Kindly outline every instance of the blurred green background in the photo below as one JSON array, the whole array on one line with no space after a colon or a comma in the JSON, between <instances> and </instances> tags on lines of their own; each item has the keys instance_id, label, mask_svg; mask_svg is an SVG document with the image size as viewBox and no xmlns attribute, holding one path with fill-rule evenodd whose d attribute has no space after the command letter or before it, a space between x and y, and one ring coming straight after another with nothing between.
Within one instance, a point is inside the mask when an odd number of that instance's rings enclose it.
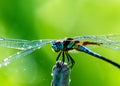
<instances>
[{"instance_id":1,"label":"blurred green background","mask_svg":"<svg viewBox=\"0 0 120 86\"><path fill-rule=\"evenodd\" d=\"M120 33L120 0L0 0L0 37L31 40L46 39L60 39L60 38L77 36L86 35L96 35L107 34ZM0 69L0 86L50 86L52 78L51 75L52 68L55 63L55 61L57 54L52 51L50 45L47 45L29 55L17 60L6 67ZM98 59L92 57L92 56L82 53L69 53L73 56L76 63L74 67L71 72L71 86L120 86L120 70L112 65ZM96 49L92 50L118 63L120 63L120 52L109 49L99 47ZM0 61L4 58L17 52L18 50L13 49L9 49L0 47Z\"/></svg>"}]
</instances>

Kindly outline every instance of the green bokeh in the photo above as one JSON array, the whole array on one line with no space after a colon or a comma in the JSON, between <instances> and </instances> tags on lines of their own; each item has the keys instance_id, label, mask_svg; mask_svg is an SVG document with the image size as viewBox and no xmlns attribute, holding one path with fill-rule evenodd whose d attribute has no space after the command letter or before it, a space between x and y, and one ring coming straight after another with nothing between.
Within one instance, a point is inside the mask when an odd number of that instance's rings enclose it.
<instances>
[{"instance_id":1,"label":"green bokeh","mask_svg":"<svg viewBox=\"0 0 120 86\"><path fill-rule=\"evenodd\" d=\"M34 40L43 39L60 39L60 38L77 36L86 35L94 35L107 34L120 33L120 1L118 0L0 0L0 37L31 40L36 39ZM52 78L51 75L52 68L55 63L55 58L57 55L56 53L52 52L51 47L50 45L47 45L38 50L37 50L33 53L20 59L13 63L12 63L6 67L0 69L0 86L50 86ZM74 58L76 62L75 66L71 72L71 86L120 86L120 70L113 66L105 62L92 57L83 53L71 53L71 54ZM120 63L120 52L104 48L98 47L97 49L93 49L94 51L99 53L119 63ZM17 52L17 50L4 48L0 48L0 60L4 59L3 58L13 54Z\"/></svg>"}]
</instances>

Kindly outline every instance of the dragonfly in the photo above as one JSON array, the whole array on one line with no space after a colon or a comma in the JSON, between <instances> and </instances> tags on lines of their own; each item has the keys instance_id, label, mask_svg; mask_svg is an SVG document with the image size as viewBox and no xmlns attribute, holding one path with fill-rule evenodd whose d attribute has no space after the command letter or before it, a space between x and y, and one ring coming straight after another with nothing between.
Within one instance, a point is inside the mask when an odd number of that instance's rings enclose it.
<instances>
[{"instance_id":1,"label":"dragonfly","mask_svg":"<svg viewBox=\"0 0 120 86\"><path fill-rule=\"evenodd\" d=\"M38 49L39 49L44 46L48 44L51 44L52 48L54 51L59 53L57 57L56 58L56 62L60 61L64 64L66 61L70 66L71 69L74 66L75 62L71 55L70 56L69 51L75 50L78 51L83 52L87 54L92 55L92 56L107 62L119 68L120 68L120 64L117 63L97 53L91 50L92 48L103 47L110 48L114 50L120 50L120 34L110 34L106 35L102 35L94 36L95 35L87 36L77 36L69 38L59 39L48 39L32 40L24 40L18 39L4 38L0 38L0 46L10 48L21 50L23 51L17 52L17 53L10 56L4 59L0 62L0 67L4 67L20 58L32 53L33 52ZM91 46L90 48L88 47Z\"/></svg>"}]
</instances>

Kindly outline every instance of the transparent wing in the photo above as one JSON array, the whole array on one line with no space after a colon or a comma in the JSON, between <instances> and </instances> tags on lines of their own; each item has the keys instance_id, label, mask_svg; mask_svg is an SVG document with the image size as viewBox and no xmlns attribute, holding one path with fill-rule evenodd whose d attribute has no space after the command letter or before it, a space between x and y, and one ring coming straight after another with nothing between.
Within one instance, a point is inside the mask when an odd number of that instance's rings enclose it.
<instances>
[{"instance_id":1,"label":"transparent wing","mask_svg":"<svg viewBox=\"0 0 120 86\"><path fill-rule=\"evenodd\" d=\"M6 66L10 63L13 62L19 58L20 58L31 53L37 49L38 48L32 48L24 51L18 52L15 54L4 59L2 59L4 60L0 62L0 68Z\"/></svg>"},{"instance_id":2,"label":"transparent wing","mask_svg":"<svg viewBox=\"0 0 120 86\"><path fill-rule=\"evenodd\" d=\"M21 50L25 50L30 49L34 47L39 46L41 47L41 45L52 43L53 40L44 39L42 40L31 40L33 41L27 40L14 39L0 38L0 46L4 47L17 49Z\"/></svg>"},{"instance_id":3,"label":"transparent wing","mask_svg":"<svg viewBox=\"0 0 120 86\"><path fill-rule=\"evenodd\" d=\"M74 40L79 40L84 42L85 41L96 42L103 43L99 46L102 46L116 50L120 50L120 34L107 34L109 35L105 35L93 36L80 36L74 37L73 36ZM94 45L94 47L95 47L95 46Z\"/></svg>"},{"instance_id":4,"label":"transparent wing","mask_svg":"<svg viewBox=\"0 0 120 86\"><path fill-rule=\"evenodd\" d=\"M18 59L25 56L26 55L30 54L31 53L37 49L46 44L46 43L42 44L41 45L41 46L39 45L29 49L22 51L18 52L15 54L4 59L2 59L4 60L0 62L0 67L2 67L6 66L10 63L13 62Z\"/></svg>"}]
</instances>

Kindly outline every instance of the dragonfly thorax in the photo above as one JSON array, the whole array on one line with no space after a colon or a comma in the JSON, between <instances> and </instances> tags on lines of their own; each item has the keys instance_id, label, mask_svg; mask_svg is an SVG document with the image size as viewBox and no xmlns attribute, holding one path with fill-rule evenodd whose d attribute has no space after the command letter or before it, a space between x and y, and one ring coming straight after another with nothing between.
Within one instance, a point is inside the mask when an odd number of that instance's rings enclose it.
<instances>
[{"instance_id":1,"label":"dragonfly thorax","mask_svg":"<svg viewBox=\"0 0 120 86\"><path fill-rule=\"evenodd\" d=\"M55 41L52 45L53 50L56 52L63 51L67 51L72 50L76 42L69 38L67 38L67 39L63 41L59 40Z\"/></svg>"}]
</instances>

